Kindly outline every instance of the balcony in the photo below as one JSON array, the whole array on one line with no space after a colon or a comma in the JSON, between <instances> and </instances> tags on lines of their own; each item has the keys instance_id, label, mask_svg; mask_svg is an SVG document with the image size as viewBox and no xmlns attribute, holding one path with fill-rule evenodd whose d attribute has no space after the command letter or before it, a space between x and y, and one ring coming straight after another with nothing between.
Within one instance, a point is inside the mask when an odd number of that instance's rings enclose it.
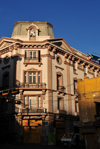
<instances>
[{"instance_id":1,"label":"balcony","mask_svg":"<svg viewBox=\"0 0 100 149\"><path fill-rule=\"evenodd\" d=\"M26 67L28 64L38 64L40 67L42 63L41 60L41 58L39 57L27 57L25 58L24 59L24 63Z\"/></svg>"},{"instance_id":2,"label":"balcony","mask_svg":"<svg viewBox=\"0 0 100 149\"><path fill-rule=\"evenodd\" d=\"M23 83L17 82L16 85L17 86L20 88L30 88L34 89L37 88L35 89L39 88L37 89L46 88L46 83L39 83L41 84L37 83L35 84Z\"/></svg>"},{"instance_id":3,"label":"balcony","mask_svg":"<svg viewBox=\"0 0 100 149\"><path fill-rule=\"evenodd\" d=\"M24 62L41 62L41 58L37 57L26 57L25 59L24 57Z\"/></svg>"},{"instance_id":4,"label":"balcony","mask_svg":"<svg viewBox=\"0 0 100 149\"><path fill-rule=\"evenodd\" d=\"M43 108L35 108L31 109L33 108L20 109L16 107L16 112L19 113L28 113L26 114L31 113L47 113L47 109Z\"/></svg>"}]
</instances>

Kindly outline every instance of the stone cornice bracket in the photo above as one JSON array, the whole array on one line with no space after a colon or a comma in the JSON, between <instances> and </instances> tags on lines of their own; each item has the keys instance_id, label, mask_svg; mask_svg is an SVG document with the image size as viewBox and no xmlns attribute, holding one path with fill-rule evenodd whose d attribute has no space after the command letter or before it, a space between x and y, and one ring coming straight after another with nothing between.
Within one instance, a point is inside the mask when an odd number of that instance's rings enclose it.
<instances>
[{"instance_id":1,"label":"stone cornice bracket","mask_svg":"<svg viewBox=\"0 0 100 149\"><path fill-rule=\"evenodd\" d=\"M42 95L45 95L45 90L46 89L42 90Z\"/></svg>"},{"instance_id":2,"label":"stone cornice bracket","mask_svg":"<svg viewBox=\"0 0 100 149\"><path fill-rule=\"evenodd\" d=\"M47 50L48 53L46 54L50 54L51 46L50 44L47 48L48 52Z\"/></svg>"},{"instance_id":3,"label":"stone cornice bracket","mask_svg":"<svg viewBox=\"0 0 100 149\"><path fill-rule=\"evenodd\" d=\"M66 62L66 58L68 57L68 53L65 53L64 56L64 62Z\"/></svg>"},{"instance_id":4,"label":"stone cornice bracket","mask_svg":"<svg viewBox=\"0 0 100 149\"><path fill-rule=\"evenodd\" d=\"M68 58L70 61L72 59L72 55L69 55Z\"/></svg>"},{"instance_id":5,"label":"stone cornice bracket","mask_svg":"<svg viewBox=\"0 0 100 149\"><path fill-rule=\"evenodd\" d=\"M54 53L56 52L56 48L54 47L52 51L52 55L54 58Z\"/></svg>"},{"instance_id":6,"label":"stone cornice bracket","mask_svg":"<svg viewBox=\"0 0 100 149\"><path fill-rule=\"evenodd\" d=\"M10 52L14 51L13 50L13 46L10 46L9 49Z\"/></svg>"},{"instance_id":7,"label":"stone cornice bracket","mask_svg":"<svg viewBox=\"0 0 100 149\"><path fill-rule=\"evenodd\" d=\"M87 64L84 62L81 64L84 66Z\"/></svg>"},{"instance_id":8,"label":"stone cornice bracket","mask_svg":"<svg viewBox=\"0 0 100 149\"><path fill-rule=\"evenodd\" d=\"M73 55L72 57L72 61L75 61L75 57Z\"/></svg>"},{"instance_id":9,"label":"stone cornice bracket","mask_svg":"<svg viewBox=\"0 0 100 149\"><path fill-rule=\"evenodd\" d=\"M19 47L19 45L15 44L14 47L14 48L16 51Z\"/></svg>"},{"instance_id":10,"label":"stone cornice bracket","mask_svg":"<svg viewBox=\"0 0 100 149\"><path fill-rule=\"evenodd\" d=\"M77 62L79 64L81 62L80 58Z\"/></svg>"}]
</instances>

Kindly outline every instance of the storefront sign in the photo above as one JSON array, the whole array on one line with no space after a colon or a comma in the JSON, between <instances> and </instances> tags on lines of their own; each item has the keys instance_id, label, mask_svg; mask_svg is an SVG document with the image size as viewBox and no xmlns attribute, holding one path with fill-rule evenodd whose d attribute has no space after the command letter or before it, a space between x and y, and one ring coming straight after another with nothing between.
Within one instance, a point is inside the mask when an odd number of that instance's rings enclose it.
<instances>
[{"instance_id":1,"label":"storefront sign","mask_svg":"<svg viewBox=\"0 0 100 149\"><path fill-rule=\"evenodd\" d=\"M22 122L22 126L28 126L28 120L23 120Z\"/></svg>"}]
</instances>

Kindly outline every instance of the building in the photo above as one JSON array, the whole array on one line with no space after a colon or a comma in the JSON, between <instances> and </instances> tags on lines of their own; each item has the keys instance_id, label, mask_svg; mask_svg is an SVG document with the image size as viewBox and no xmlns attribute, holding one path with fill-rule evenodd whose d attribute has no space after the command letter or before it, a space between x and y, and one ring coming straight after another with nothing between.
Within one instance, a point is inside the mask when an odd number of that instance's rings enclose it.
<instances>
[{"instance_id":1,"label":"building","mask_svg":"<svg viewBox=\"0 0 100 149\"><path fill-rule=\"evenodd\" d=\"M79 113L78 104L78 99L76 91L77 87L77 78L84 78L84 76L88 76L90 78L97 77L100 73L100 66L89 60L85 54L69 46L67 42L62 38L54 39L53 28L51 24L47 22L35 21L19 21L14 24L14 29L11 38L3 37L0 40L0 78L1 96L1 100L5 101L6 107L3 112L9 113L9 114L13 113L15 120L16 121L10 122L9 127L13 125L13 131L16 135L17 133L17 137L20 141L21 135L23 135L23 141L27 143L39 143L48 144L48 134L56 134L56 142L59 142L64 133L71 132L78 132ZM6 101L7 97L10 101L11 97L13 99L11 103ZM21 102L21 104L16 104L16 102ZM3 95L4 92L9 95ZM14 108L12 111L10 107Z\"/></svg>"},{"instance_id":2,"label":"building","mask_svg":"<svg viewBox=\"0 0 100 149\"><path fill-rule=\"evenodd\" d=\"M91 149L95 149L93 148L99 149L100 147L100 77L93 78L89 79L87 76L84 80L79 79L78 82L78 90L77 88L79 99L79 108L80 114L79 112L80 118L80 135L82 139L84 139L86 147L86 148Z\"/></svg>"}]
</instances>

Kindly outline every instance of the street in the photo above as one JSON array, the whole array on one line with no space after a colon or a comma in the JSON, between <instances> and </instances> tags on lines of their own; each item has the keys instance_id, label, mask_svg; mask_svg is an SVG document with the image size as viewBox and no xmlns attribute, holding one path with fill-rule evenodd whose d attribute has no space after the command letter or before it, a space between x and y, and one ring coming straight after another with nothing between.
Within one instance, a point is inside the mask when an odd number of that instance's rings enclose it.
<instances>
[{"instance_id":1,"label":"street","mask_svg":"<svg viewBox=\"0 0 100 149\"><path fill-rule=\"evenodd\" d=\"M21 144L15 143L11 144L7 143L1 143L0 145L0 149L34 149L32 148L41 149L41 148L48 149L46 148L51 149L63 149L61 148L70 149L83 149L85 148L79 147L72 147L68 146L64 147L60 145L59 146L49 145L33 144Z\"/></svg>"}]
</instances>

